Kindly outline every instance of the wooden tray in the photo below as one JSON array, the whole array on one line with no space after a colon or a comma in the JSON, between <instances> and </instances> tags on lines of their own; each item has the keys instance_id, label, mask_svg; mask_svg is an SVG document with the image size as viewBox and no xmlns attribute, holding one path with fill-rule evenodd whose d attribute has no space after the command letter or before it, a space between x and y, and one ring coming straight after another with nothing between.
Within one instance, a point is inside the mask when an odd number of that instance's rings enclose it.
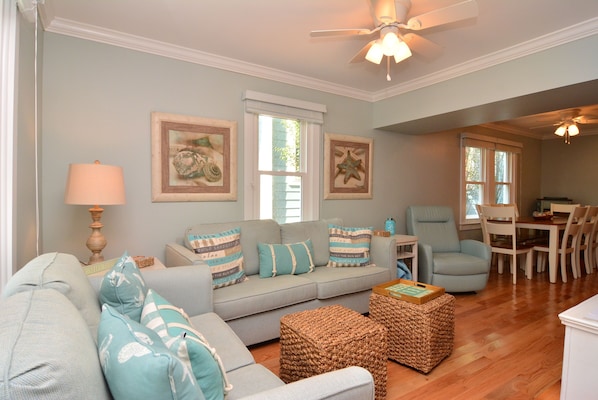
<instances>
[{"instance_id":1,"label":"wooden tray","mask_svg":"<svg viewBox=\"0 0 598 400\"><path fill-rule=\"evenodd\" d=\"M416 304L423 304L444 294L445 288L412 281L403 279L397 279L373 287L372 289L374 293L390 297Z\"/></svg>"}]
</instances>

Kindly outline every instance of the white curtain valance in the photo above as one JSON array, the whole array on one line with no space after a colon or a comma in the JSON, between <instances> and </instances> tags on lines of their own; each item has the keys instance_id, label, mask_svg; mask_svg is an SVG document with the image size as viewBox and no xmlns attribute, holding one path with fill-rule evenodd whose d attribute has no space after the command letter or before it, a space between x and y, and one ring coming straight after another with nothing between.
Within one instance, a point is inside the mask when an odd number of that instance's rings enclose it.
<instances>
[{"instance_id":1,"label":"white curtain valance","mask_svg":"<svg viewBox=\"0 0 598 400\"><path fill-rule=\"evenodd\" d=\"M323 118L327 106L320 104L257 92L247 90L243 95L243 100L245 104L245 112L256 114L265 114L280 117L304 120L312 123L323 124Z\"/></svg>"}]
</instances>

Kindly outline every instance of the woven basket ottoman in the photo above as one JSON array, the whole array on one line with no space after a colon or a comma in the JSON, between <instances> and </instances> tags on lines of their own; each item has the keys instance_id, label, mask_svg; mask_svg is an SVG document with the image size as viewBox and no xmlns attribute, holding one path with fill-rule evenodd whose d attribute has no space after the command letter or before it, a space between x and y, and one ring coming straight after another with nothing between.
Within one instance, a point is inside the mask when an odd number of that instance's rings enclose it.
<instances>
[{"instance_id":1,"label":"woven basket ottoman","mask_svg":"<svg viewBox=\"0 0 598 400\"><path fill-rule=\"evenodd\" d=\"M388 328L389 358L400 363L411 367L427 374L446 357L452 353L454 342L454 320L455 300L454 296L446 294L420 305L414 304L387 296L372 293L370 297L369 310L369 317Z\"/></svg>"},{"instance_id":2,"label":"woven basket ottoman","mask_svg":"<svg viewBox=\"0 0 598 400\"><path fill-rule=\"evenodd\" d=\"M365 368L373 375L375 387L375 398L378 400L386 398L387 368L387 331L384 326L354 311L339 305L333 305L286 315L281 318L280 325L280 378L287 383L323 373L355 365Z\"/></svg>"}]
</instances>

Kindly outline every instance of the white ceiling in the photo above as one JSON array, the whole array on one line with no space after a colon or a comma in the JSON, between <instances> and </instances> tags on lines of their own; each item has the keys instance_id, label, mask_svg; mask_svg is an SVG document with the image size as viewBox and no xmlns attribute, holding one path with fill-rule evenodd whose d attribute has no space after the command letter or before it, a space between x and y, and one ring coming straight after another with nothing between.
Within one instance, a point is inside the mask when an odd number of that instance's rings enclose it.
<instances>
[{"instance_id":1,"label":"white ceiling","mask_svg":"<svg viewBox=\"0 0 598 400\"><path fill-rule=\"evenodd\" d=\"M311 30L342 28L374 28L367 0L64 0L46 0L40 7L41 19L46 30L154 53L366 100L374 101L564 43L595 34L598 30L598 0L478 0L479 17L417 32L440 46L444 51L431 61L417 54L402 62L391 66L392 81L387 83L385 62L378 66L366 61L350 65L349 61L368 42L376 37L364 36L312 38L309 34ZM461 0L412 0L411 16L456 3Z\"/></svg>"}]
</instances>

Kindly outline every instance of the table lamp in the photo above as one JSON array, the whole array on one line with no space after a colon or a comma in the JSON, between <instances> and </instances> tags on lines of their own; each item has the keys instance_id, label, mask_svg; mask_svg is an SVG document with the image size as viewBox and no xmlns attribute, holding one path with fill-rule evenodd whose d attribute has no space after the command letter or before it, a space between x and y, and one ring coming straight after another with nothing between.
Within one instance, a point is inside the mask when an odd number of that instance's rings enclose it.
<instances>
[{"instance_id":1,"label":"table lamp","mask_svg":"<svg viewBox=\"0 0 598 400\"><path fill-rule=\"evenodd\" d=\"M121 167L100 164L96 159L95 164L70 164L65 193L65 203L77 205L93 205L89 210L93 221L89 226L92 232L86 243L92 254L89 260L89 264L100 262L105 259L101 253L107 243L106 239L101 231L103 225L100 221L103 210L99 205L114 205L125 204L125 193L123 171Z\"/></svg>"}]
</instances>

